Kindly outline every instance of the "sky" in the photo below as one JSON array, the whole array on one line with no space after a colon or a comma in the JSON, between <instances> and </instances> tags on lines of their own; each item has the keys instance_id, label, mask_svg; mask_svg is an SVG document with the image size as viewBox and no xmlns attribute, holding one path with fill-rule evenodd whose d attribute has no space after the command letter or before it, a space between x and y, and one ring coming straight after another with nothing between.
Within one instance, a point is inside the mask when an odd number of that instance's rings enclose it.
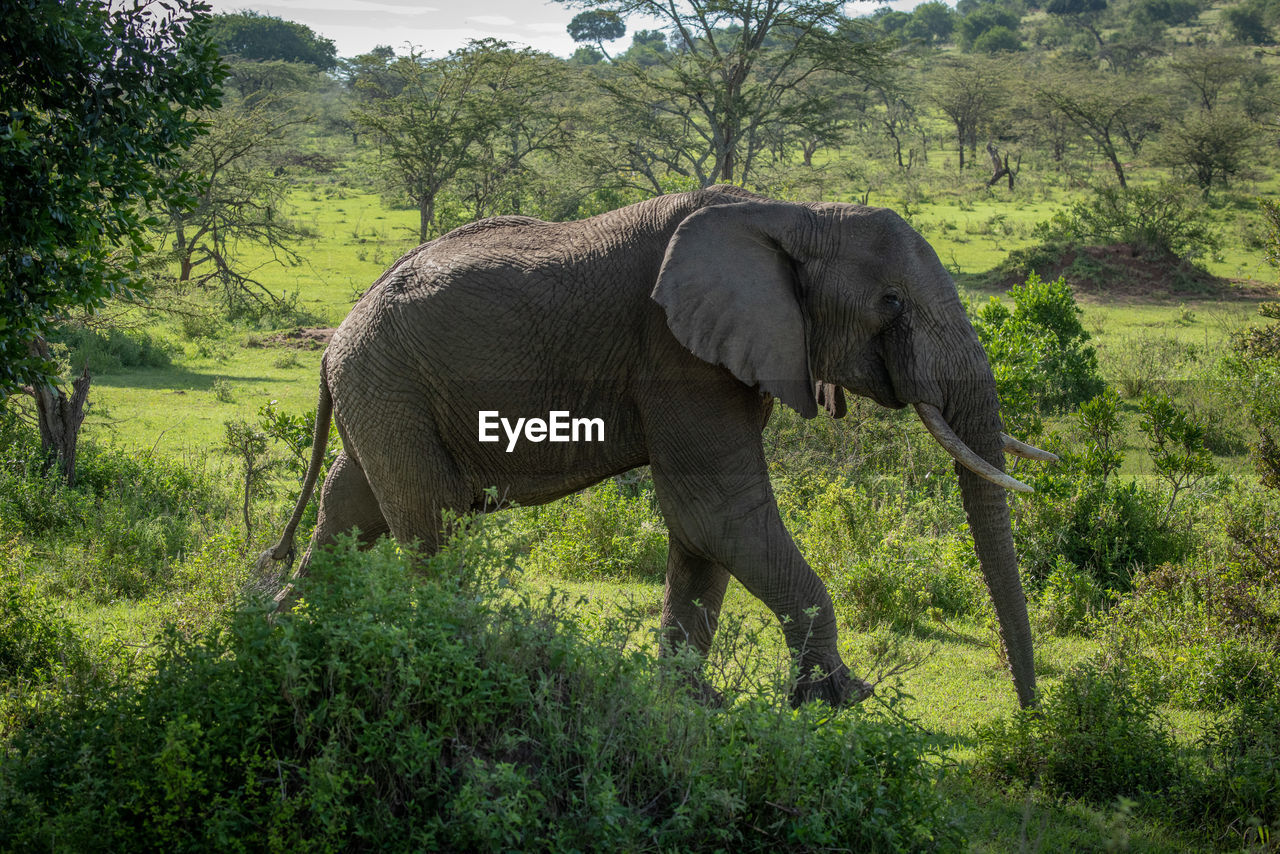
<instances>
[{"instance_id":1,"label":"sky","mask_svg":"<svg viewBox=\"0 0 1280 854\"><path fill-rule=\"evenodd\" d=\"M305 24L318 34L335 42L339 56L349 57L364 53L379 45L390 45L402 54L409 44L438 56L463 45L468 39L494 38L563 56L571 55L576 47L566 32L567 23L581 10L545 0L210 0L214 13L236 12L250 10ZM608 48L626 49L633 31L648 28L643 20L628 21L628 34ZM848 3L849 15L869 14L880 4L868 1ZM887 4L895 8L911 9L919 0L894 0Z\"/></svg>"}]
</instances>

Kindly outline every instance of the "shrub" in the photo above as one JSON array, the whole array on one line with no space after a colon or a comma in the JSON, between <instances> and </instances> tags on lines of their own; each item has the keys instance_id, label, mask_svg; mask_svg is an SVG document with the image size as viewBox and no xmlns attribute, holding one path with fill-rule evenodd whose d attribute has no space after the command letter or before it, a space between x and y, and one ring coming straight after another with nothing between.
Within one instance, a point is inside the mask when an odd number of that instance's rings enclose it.
<instances>
[{"instance_id":1,"label":"shrub","mask_svg":"<svg viewBox=\"0 0 1280 854\"><path fill-rule=\"evenodd\" d=\"M1042 695L1040 709L1024 709L981 729L979 767L998 778L1038 782L1052 793L1079 797L1105 806L1122 796L1155 796L1177 785L1182 773L1172 738L1149 698L1131 686L1126 670L1115 668L1105 670L1087 663L1068 673L1060 684Z\"/></svg>"},{"instance_id":2,"label":"shrub","mask_svg":"<svg viewBox=\"0 0 1280 854\"><path fill-rule=\"evenodd\" d=\"M1139 569L1181 559L1191 552L1195 544L1188 529L1173 525L1166 515L1167 501L1160 495L1133 481L1121 483L1091 475L1081 457L1063 449L1058 451L1063 460L1052 468L1031 477L1038 492L1019 501L1015 538L1024 571L1035 583L1045 580L1062 559L1088 573L1101 588L1124 592L1130 588L1132 574Z\"/></svg>"},{"instance_id":3,"label":"shrub","mask_svg":"<svg viewBox=\"0 0 1280 854\"><path fill-rule=\"evenodd\" d=\"M1064 278L1045 283L1033 272L1024 284L1009 289L1012 310L994 298L977 310L974 325L995 371L1002 407L1014 428L1031 428L1029 432L1038 432L1029 421L1035 413L1054 413L1066 411L1102 392L1104 384L1098 371L1097 354L1080 320L1082 312Z\"/></svg>"},{"instance_id":4,"label":"shrub","mask_svg":"<svg viewBox=\"0 0 1280 854\"><path fill-rule=\"evenodd\" d=\"M1244 696L1236 705L1228 706L1221 717L1209 728L1201 742L1207 759L1204 778L1189 806L1193 818L1206 817L1227 828L1230 835L1247 846L1263 848L1268 839L1275 840L1280 832L1280 693L1274 692Z\"/></svg>"},{"instance_id":5,"label":"shrub","mask_svg":"<svg viewBox=\"0 0 1280 854\"><path fill-rule=\"evenodd\" d=\"M171 349L167 344L157 341L145 332L126 331L112 327L103 331L82 327L62 327L52 339L67 346L69 350L69 362L72 372L79 373L87 366L93 373L106 373L128 367L167 367L171 362Z\"/></svg>"},{"instance_id":6,"label":"shrub","mask_svg":"<svg viewBox=\"0 0 1280 854\"><path fill-rule=\"evenodd\" d=\"M742 696L726 709L698 706L686 693L687 678L636 650L589 643L554 595L539 606L512 595L498 597L466 567L491 559L487 546L463 539L423 564L423 580L411 584L405 561L388 541L363 554L351 540L317 556L297 609L272 621L253 608L238 615L227 629L196 641L168 632L153 676L31 727L0 760L0 848L29 848L55 839L68 848L215 850L249 847L389 850L804 850L959 851L961 837L942 809L920 731L867 706L835 712L814 704L792 712L783 696Z\"/></svg>"},{"instance_id":7,"label":"shrub","mask_svg":"<svg viewBox=\"0 0 1280 854\"><path fill-rule=\"evenodd\" d=\"M1074 203L1068 209L1037 225L1032 235L1043 245L1071 246L1125 244L1149 254L1193 261L1216 252L1219 246L1218 237L1204 217L1203 204L1173 184L1151 187L1101 187L1095 189L1092 198Z\"/></svg>"},{"instance_id":8,"label":"shrub","mask_svg":"<svg viewBox=\"0 0 1280 854\"><path fill-rule=\"evenodd\" d=\"M532 549L529 560L531 566L568 578L587 579L597 578L659 582L665 577L667 554L667 536L664 522L652 506L651 492L628 498L612 479L595 487L535 512Z\"/></svg>"},{"instance_id":9,"label":"shrub","mask_svg":"<svg viewBox=\"0 0 1280 854\"><path fill-rule=\"evenodd\" d=\"M1037 601L1035 615L1040 626L1056 635L1067 635L1081 630L1104 603L1105 592L1089 574L1082 571L1061 556L1045 580Z\"/></svg>"}]
</instances>

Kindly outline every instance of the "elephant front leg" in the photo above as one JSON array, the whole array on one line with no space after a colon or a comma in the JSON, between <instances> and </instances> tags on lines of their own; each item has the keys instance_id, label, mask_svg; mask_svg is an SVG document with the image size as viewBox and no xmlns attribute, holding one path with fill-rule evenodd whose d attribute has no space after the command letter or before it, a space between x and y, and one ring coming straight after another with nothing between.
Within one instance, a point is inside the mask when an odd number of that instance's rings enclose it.
<instances>
[{"instance_id":1,"label":"elephant front leg","mask_svg":"<svg viewBox=\"0 0 1280 854\"><path fill-rule=\"evenodd\" d=\"M797 704L814 698L836 705L860 701L870 693L870 686L852 675L838 653L835 608L823 584L802 557L780 519L756 436L757 448L737 446L738 451L726 460L704 459L692 463L687 452L666 459L659 445L651 460L658 496L671 533L674 557L669 559L667 596L662 624L668 638L678 630L687 633L690 642L701 649L709 645L715 623L699 613L691 601L708 593L718 593L700 600L717 615L725 586L714 573L722 566L778 616L789 647L796 656L801 670L792 700Z\"/></svg>"}]
</instances>

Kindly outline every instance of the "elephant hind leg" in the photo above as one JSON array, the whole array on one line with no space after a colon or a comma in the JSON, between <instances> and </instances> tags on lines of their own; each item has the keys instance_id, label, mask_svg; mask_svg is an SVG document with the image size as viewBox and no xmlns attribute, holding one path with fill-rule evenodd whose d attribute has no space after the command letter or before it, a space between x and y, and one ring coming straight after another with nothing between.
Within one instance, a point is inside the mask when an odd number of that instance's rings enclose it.
<instances>
[{"instance_id":1,"label":"elephant hind leg","mask_svg":"<svg viewBox=\"0 0 1280 854\"><path fill-rule=\"evenodd\" d=\"M337 457L326 478L320 493L320 506L317 524L309 545L290 581L276 597L277 607L290 608L295 597L292 581L307 575L314 550L335 543L338 535L358 529L358 539L365 546L371 545L379 536L388 533L390 529L360 463L343 451Z\"/></svg>"},{"instance_id":2,"label":"elephant hind leg","mask_svg":"<svg viewBox=\"0 0 1280 854\"><path fill-rule=\"evenodd\" d=\"M674 537L670 537L661 624L662 651L667 652L685 643L706 655L711 645L718 623L718 618L730 575L723 566L693 553Z\"/></svg>"}]
</instances>

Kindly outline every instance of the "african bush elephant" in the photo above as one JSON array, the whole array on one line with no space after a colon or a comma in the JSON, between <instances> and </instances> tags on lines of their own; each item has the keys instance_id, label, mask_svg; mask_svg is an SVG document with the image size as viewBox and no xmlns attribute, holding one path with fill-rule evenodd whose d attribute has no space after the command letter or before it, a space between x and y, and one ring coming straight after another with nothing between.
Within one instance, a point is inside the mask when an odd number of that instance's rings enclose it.
<instances>
[{"instance_id":1,"label":"african bush elephant","mask_svg":"<svg viewBox=\"0 0 1280 854\"><path fill-rule=\"evenodd\" d=\"M869 689L840 660L833 602L783 526L769 480L761 435L775 398L806 417L844 410L843 388L894 408L912 404L933 435L954 456L978 556L997 612L1019 700L1030 705L1036 697L1031 638L1004 490L1027 488L1003 472L1004 450L1035 456L1038 451L1002 435L993 375L949 276L926 241L892 211L848 204L795 204L770 200L730 186L656 198L582 221L555 224L522 217L500 217L467 225L408 253L383 274L339 327L324 355L313 457L301 496L280 542L262 556L262 564L292 557L294 533L315 482L332 415L345 446L323 484L318 525L297 573L305 573L311 550L356 526L368 542L386 532L431 551L440 544L442 510L483 509L490 486L511 503L545 503L647 462L669 531L669 555L661 623L666 639L708 650L730 574L779 616L788 644L801 655L802 676L795 699L820 698L835 704L861 699Z\"/></svg>"}]
</instances>

